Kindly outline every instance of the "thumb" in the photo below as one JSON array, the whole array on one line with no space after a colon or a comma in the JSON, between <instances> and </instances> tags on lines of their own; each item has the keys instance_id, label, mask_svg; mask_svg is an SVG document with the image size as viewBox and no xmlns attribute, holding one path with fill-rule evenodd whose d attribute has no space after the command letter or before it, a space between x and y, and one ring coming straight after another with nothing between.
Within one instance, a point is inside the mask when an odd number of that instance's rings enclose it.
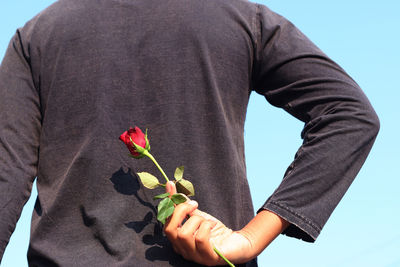
<instances>
[{"instance_id":1,"label":"thumb","mask_svg":"<svg viewBox=\"0 0 400 267\"><path fill-rule=\"evenodd\" d=\"M174 182L170 181L166 183L166 192L170 193L170 195L176 194L177 192L176 187Z\"/></svg>"}]
</instances>

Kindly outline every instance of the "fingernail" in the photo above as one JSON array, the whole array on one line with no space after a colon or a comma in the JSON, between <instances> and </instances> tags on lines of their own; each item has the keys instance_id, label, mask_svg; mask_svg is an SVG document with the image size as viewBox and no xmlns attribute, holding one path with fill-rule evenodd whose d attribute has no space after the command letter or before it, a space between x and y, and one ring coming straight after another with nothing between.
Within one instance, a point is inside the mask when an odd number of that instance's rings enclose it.
<instances>
[{"instance_id":1,"label":"fingernail","mask_svg":"<svg viewBox=\"0 0 400 267\"><path fill-rule=\"evenodd\" d=\"M197 206L198 204L196 201L192 200L191 200L187 203L193 206Z\"/></svg>"},{"instance_id":2,"label":"fingernail","mask_svg":"<svg viewBox=\"0 0 400 267\"><path fill-rule=\"evenodd\" d=\"M170 193L173 191L174 187L174 186L173 182L169 182L171 181L167 182L166 187L166 191Z\"/></svg>"}]
</instances>

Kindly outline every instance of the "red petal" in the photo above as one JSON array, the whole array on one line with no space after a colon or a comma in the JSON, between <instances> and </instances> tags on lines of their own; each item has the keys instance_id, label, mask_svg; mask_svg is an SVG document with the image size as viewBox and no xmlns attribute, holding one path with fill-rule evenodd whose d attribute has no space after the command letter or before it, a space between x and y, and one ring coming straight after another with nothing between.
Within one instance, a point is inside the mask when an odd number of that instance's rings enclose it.
<instances>
[{"instance_id":1,"label":"red petal","mask_svg":"<svg viewBox=\"0 0 400 267\"><path fill-rule=\"evenodd\" d=\"M132 139L134 143L144 148L145 148L146 144L145 136L141 130L137 127L136 126L132 129L129 129L128 133Z\"/></svg>"}]
</instances>

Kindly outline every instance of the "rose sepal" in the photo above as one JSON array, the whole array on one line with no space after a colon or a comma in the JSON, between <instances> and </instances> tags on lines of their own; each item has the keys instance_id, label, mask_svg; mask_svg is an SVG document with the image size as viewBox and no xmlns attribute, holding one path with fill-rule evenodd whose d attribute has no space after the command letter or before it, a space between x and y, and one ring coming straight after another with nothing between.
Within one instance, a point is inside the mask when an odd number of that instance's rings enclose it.
<instances>
[{"instance_id":1,"label":"rose sepal","mask_svg":"<svg viewBox=\"0 0 400 267\"><path fill-rule=\"evenodd\" d=\"M150 145L147 135L147 130L146 128L145 135L145 139L146 143L145 148L148 152L150 149Z\"/></svg>"},{"instance_id":2,"label":"rose sepal","mask_svg":"<svg viewBox=\"0 0 400 267\"><path fill-rule=\"evenodd\" d=\"M133 141L131 137L129 137L131 142L135 149L135 152L139 153L139 156L135 156L131 154L132 157L137 159L141 158L145 156L145 154L144 154L146 150L149 150L138 145ZM146 146L149 147L148 142L148 140L146 140Z\"/></svg>"},{"instance_id":3,"label":"rose sepal","mask_svg":"<svg viewBox=\"0 0 400 267\"><path fill-rule=\"evenodd\" d=\"M144 157L144 155L142 154L138 155L140 156L135 156L131 154L128 154L129 157L136 159L140 159Z\"/></svg>"}]
</instances>

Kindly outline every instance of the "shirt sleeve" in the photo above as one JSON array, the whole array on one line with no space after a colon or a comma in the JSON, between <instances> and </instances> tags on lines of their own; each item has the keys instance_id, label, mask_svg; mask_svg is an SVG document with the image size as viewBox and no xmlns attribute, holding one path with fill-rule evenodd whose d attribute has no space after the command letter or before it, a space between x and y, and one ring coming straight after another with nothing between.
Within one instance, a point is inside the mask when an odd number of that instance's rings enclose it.
<instances>
[{"instance_id":1,"label":"shirt sleeve","mask_svg":"<svg viewBox=\"0 0 400 267\"><path fill-rule=\"evenodd\" d=\"M0 67L0 156L0 261L10 237L15 228L16 223L20 216L23 207L30 195L33 182L36 176L37 170L38 152L41 123L41 115L40 108L39 93L33 81L30 67L29 44L23 45L20 31L16 32L9 45Z\"/></svg>"},{"instance_id":2,"label":"shirt sleeve","mask_svg":"<svg viewBox=\"0 0 400 267\"><path fill-rule=\"evenodd\" d=\"M264 6L258 5L258 36L254 70L253 89L267 99L272 105L282 108L305 123L301 136L304 141L296 154L294 160L287 170L281 183L261 208L272 211L292 223L283 233L310 242L314 242L324 225L354 179L368 155L379 130L379 120L365 95L356 83L336 64L322 52L289 21L274 13Z\"/></svg>"}]
</instances>

